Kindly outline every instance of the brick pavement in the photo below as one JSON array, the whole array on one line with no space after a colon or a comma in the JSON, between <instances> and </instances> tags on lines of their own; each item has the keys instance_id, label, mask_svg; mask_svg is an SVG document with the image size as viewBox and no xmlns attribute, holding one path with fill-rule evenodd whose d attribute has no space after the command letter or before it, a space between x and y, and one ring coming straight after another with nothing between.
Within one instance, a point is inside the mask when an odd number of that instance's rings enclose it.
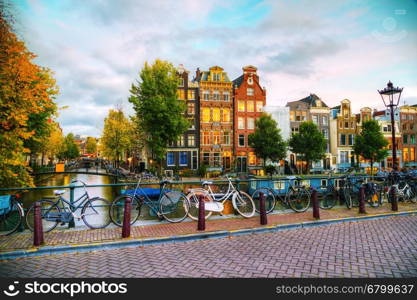
<instances>
[{"instance_id":1,"label":"brick pavement","mask_svg":"<svg viewBox=\"0 0 417 300\"><path fill-rule=\"evenodd\" d=\"M121 239L121 228L106 228L104 229L73 231L75 230L56 230L49 233L45 234L45 244L50 246L94 243L101 242L116 241ZM182 222L180 223L164 223L152 225L137 226L133 226L131 230L131 238L138 238L162 237L197 233L197 222ZM259 227L259 216L246 219L241 217L212 220L206 220L206 232L222 230L234 230ZM20 249L29 249L33 247L33 237L31 232L27 231L24 233L20 233L5 237L0 237L0 251L10 251ZM291 213L268 215L268 225L286 224L313 221L312 212L308 211L303 213ZM320 210L321 220L332 219L336 219L359 216L357 207L350 210L344 207L340 207L329 210ZM381 207L377 208L367 207L367 214L382 214L391 212L391 206L387 203ZM408 211L417 209L417 204L411 204L399 203L399 211Z\"/></svg>"},{"instance_id":2,"label":"brick pavement","mask_svg":"<svg viewBox=\"0 0 417 300\"><path fill-rule=\"evenodd\" d=\"M0 277L215 277L342 277L417 277L417 216L398 216L375 220L335 224L319 227L298 229L269 233L247 235L227 238L154 245L143 247L127 248L26 258L0 262Z\"/></svg>"}]
</instances>

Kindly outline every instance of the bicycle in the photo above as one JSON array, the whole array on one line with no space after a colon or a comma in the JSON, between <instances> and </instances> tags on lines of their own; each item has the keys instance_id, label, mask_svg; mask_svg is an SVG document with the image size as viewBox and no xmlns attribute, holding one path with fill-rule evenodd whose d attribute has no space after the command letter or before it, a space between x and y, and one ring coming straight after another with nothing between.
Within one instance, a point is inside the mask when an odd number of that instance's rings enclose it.
<instances>
[{"instance_id":1,"label":"bicycle","mask_svg":"<svg viewBox=\"0 0 417 300\"><path fill-rule=\"evenodd\" d=\"M214 193L211 187L214 183L210 181L204 181L201 188L190 189L189 193L187 194L187 198L190 204L190 209L187 215L193 220L198 220L199 197L201 196L205 197L205 218L207 219L211 216L213 212L222 212L224 208L224 204L226 201L231 199L234 210L238 212L243 218L251 218L255 213L255 205L251 196L244 192L236 189L231 180L231 178L227 177L228 185L227 190L223 193Z\"/></svg>"},{"instance_id":2,"label":"bicycle","mask_svg":"<svg viewBox=\"0 0 417 300\"><path fill-rule=\"evenodd\" d=\"M417 196L414 185L413 184L409 184L403 177L402 181L400 177L400 180L389 187L387 191L387 195L390 202L392 193L393 192L397 198L399 202L404 202L408 201L412 203L416 203L417 201Z\"/></svg>"},{"instance_id":3,"label":"bicycle","mask_svg":"<svg viewBox=\"0 0 417 300\"><path fill-rule=\"evenodd\" d=\"M319 192L319 207L322 209L329 209L333 208L336 204L338 196L338 192L333 183L334 179L332 179L329 174L329 178L327 180L327 184L326 186L322 186L322 188L325 188L325 191L323 191Z\"/></svg>"},{"instance_id":4,"label":"bicycle","mask_svg":"<svg viewBox=\"0 0 417 300\"><path fill-rule=\"evenodd\" d=\"M82 195L72 203L62 196L65 192L65 190L54 190L54 197L46 197L39 201L41 208L41 214L43 230L45 232L51 232L59 223L62 225L72 222L76 217L78 220L82 219L85 225L92 229L99 229L107 227L110 223L110 219L107 218L110 205L109 201L100 197L96 197L90 198L85 183L79 180L74 180L70 182L73 183L80 182L83 186L84 194ZM26 223L28 228L32 231L34 230L34 212L35 202L29 209L26 216ZM77 216L74 212L79 209L81 209L81 214Z\"/></svg>"},{"instance_id":5,"label":"bicycle","mask_svg":"<svg viewBox=\"0 0 417 300\"><path fill-rule=\"evenodd\" d=\"M189 204L187 197L181 192L177 191L170 191L165 189L166 185L170 183L169 181L165 180L160 182L160 190L157 202L153 201L148 195L150 191L147 191L140 186L141 180L143 178L140 178L132 195L125 194L118 197L111 203L110 211L110 220L116 225L120 227L123 225L124 208L126 199L131 198L131 217L130 224L133 225L138 219L140 215L142 205L146 205L159 219L164 219L171 223L175 223L183 221L188 216Z\"/></svg>"},{"instance_id":6,"label":"bicycle","mask_svg":"<svg viewBox=\"0 0 417 300\"><path fill-rule=\"evenodd\" d=\"M289 183L289 186L285 194L285 195L276 193L274 189L267 187L263 187L256 189L252 195L253 200L254 199L256 211L259 213L259 200L262 192L265 198L265 207L267 213L271 213L275 209L277 200L276 201L276 197L282 203L284 207L290 208L296 212L304 212L309 208L311 199L311 191L306 187L298 184L302 181L302 177L291 176L286 177Z\"/></svg>"},{"instance_id":7,"label":"bicycle","mask_svg":"<svg viewBox=\"0 0 417 300\"><path fill-rule=\"evenodd\" d=\"M0 196L0 236L5 236L10 235L16 231L17 231L21 224L24 217L24 209L19 201L20 195L6 195Z\"/></svg>"}]
</instances>

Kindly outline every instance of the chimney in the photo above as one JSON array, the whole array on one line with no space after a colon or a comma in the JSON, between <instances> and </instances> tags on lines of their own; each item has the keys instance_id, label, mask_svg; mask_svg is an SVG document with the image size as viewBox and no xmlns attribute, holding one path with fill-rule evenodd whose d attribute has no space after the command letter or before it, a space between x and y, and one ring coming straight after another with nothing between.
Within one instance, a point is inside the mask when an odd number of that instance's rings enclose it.
<instances>
[{"instance_id":1,"label":"chimney","mask_svg":"<svg viewBox=\"0 0 417 300\"><path fill-rule=\"evenodd\" d=\"M201 73L199 68L197 68L196 73L196 80L200 79L199 78Z\"/></svg>"}]
</instances>

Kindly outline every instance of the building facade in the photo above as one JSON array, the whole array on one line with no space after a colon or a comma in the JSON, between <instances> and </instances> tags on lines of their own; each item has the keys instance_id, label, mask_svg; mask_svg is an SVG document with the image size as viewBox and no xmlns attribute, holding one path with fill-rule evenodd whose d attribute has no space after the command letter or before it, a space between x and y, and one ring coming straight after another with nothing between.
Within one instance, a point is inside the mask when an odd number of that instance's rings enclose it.
<instances>
[{"instance_id":1,"label":"building facade","mask_svg":"<svg viewBox=\"0 0 417 300\"><path fill-rule=\"evenodd\" d=\"M317 125L319 129L323 134L327 141L325 158L320 161L313 162L312 169L319 171L325 170L331 168L331 162L330 143L331 139L330 134L330 109L316 94L310 94L310 95L302 99L296 101L288 102L286 106L289 107L290 113L290 123L291 133L294 134L298 133L300 124L305 121L311 121ZM295 154L290 154L290 167L292 168L297 167L297 169L304 166L304 162L298 161Z\"/></svg>"},{"instance_id":2,"label":"building facade","mask_svg":"<svg viewBox=\"0 0 417 300\"><path fill-rule=\"evenodd\" d=\"M197 69L195 78L193 82L198 83L199 87L200 106L200 162L208 167L207 171L218 171L218 172L231 170L233 163L233 90L232 83L228 77L227 73L219 66L213 66L207 71L201 71Z\"/></svg>"},{"instance_id":3,"label":"building facade","mask_svg":"<svg viewBox=\"0 0 417 300\"><path fill-rule=\"evenodd\" d=\"M178 97L179 101L183 101L186 106L186 110L185 115L188 120L190 125L187 131L175 142L169 145L168 145L164 169L173 170L188 169L195 170L199 167L199 155L200 133L199 128L200 124L199 107L199 101L198 82L190 81L189 78L189 71L185 69L183 65L179 65L177 69L177 74L179 78L179 85L177 89Z\"/></svg>"},{"instance_id":4,"label":"building facade","mask_svg":"<svg viewBox=\"0 0 417 300\"><path fill-rule=\"evenodd\" d=\"M402 138L401 137L402 143L402 161L404 166L411 167L417 166L416 159L416 147L417 125L417 106L402 106L400 109L400 127Z\"/></svg>"},{"instance_id":5,"label":"building facade","mask_svg":"<svg viewBox=\"0 0 417 300\"><path fill-rule=\"evenodd\" d=\"M263 174L262 160L255 155L254 149L249 146L248 136L255 131L255 125L256 119L262 115L264 106L266 105L266 90L260 84L256 66L247 66L242 68L244 73L233 81L233 99L234 105L233 110L234 130L233 153L235 157L236 172L248 172L256 174Z\"/></svg>"}]
</instances>

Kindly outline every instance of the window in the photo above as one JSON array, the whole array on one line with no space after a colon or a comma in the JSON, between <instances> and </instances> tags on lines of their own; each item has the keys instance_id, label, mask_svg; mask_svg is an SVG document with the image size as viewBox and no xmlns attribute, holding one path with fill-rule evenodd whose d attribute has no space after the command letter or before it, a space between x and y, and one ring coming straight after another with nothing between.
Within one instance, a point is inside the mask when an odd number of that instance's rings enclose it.
<instances>
[{"instance_id":1,"label":"window","mask_svg":"<svg viewBox=\"0 0 417 300\"><path fill-rule=\"evenodd\" d=\"M295 121L295 112L294 111L290 111L290 121Z\"/></svg>"},{"instance_id":2,"label":"window","mask_svg":"<svg viewBox=\"0 0 417 300\"><path fill-rule=\"evenodd\" d=\"M203 137L202 135L203 141L203 145L210 145L210 133L206 131L204 132L203 133Z\"/></svg>"},{"instance_id":3,"label":"window","mask_svg":"<svg viewBox=\"0 0 417 300\"><path fill-rule=\"evenodd\" d=\"M242 117L238 117L238 129L245 129L244 118Z\"/></svg>"},{"instance_id":4,"label":"window","mask_svg":"<svg viewBox=\"0 0 417 300\"><path fill-rule=\"evenodd\" d=\"M404 162L408 162L409 161L408 148L403 148L403 160Z\"/></svg>"},{"instance_id":5,"label":"window","mask_svg":"<svg viewBox=\"0 0 417 300\"><path fill-rule=\"evenodd\" d=\"M254 152L249 152L248 157L248 163L251 167L252 166L256 165L256 154L255 156Z\"/></svg>"},{"instance_id":6,"label":"window","mask_svg":"<svg viewBox=\"0 0 417 300\"><path fill-rule=\"evenodd\" d=\"M195 146L195 135L188 135L188 146L191 147Z\"/></svg>"},{"instance_id":7,"label":"window","mask_svg":"<svg viewBox=\"0 0 417 300\"><path fill-rule=\"evenodd\" d=\"M203 100L210 100L210 96L209 91L203 91Z\"/></svg>"},{"instance_id":8,"label":"window","mask_svg":"<svg viewBox=\"0 0 417 300\"><path fill-rule=\"evenodd\" d=\"M247 112L254 112L254 101L247 101Z\"/></svg>"},{"instance_id":9,"label":"window","mask_svg":"<svg viewBox=\"0 0 417 300\"><path fill-rule=\"evenodd\" d=\"M411 135L410 136L410 144L415 144L416 139L415 141L415 135L413 134Z\"/></svg>"},{"instance_id":10,"label":"window","mask_svg":"<svg viewBox=\"0 0 417 300\"><path fill-rule=\"evenodd\" d=\"M210 155L209 153L203 153L203 164L205 165L209 165L209 161Z\"/></svg>"},{"instance_id":11,"label":"window","mask_svg":"<svg viewBox=\"0 0 417 300\"><path fill-rule=\"evenodd\" d=\"M225 145L229 145L230 143L230 132L224 132L223 135L223 144Z\"/></svg>"},{"instance_id":12,"label":"window","mask_svg":"<svg viewBox=\"0 0 417 300\"><path fill-rule=\"evenodd\" d=\"M174 166L175 164L174 152L167 152L167 166Z\"/></svg>"},{"instance_id":13,"label":"window","mask_svg":"<svg viewBox=\"0 0 417 300\"><path fill-rule=\"evenodd\" d=\"M244 147L245 145L245 136L242 134L240 134L239 137L238 142L239 140L239 145L240 147Z\"/></svg>"},{"instance_id":14,"label":"window","mask_svg":"<svg viewBox=\"0 0 417 300\"><path fill-rule=\"evenodd\" d=\"M216 101L220 100L220 95L218 91L214 91L213 94L213 100L217 100Z\"/></svg>"},{"instance_id":15,"label":"window","mask_svg":"<svg viewBox=\"0 0 417 300\"><path fill-rule=\"evenodd\" d=\"M349 134L348 137L348 145L353 145L354 141L354 137L353 134Z\"/></svg>"},{"instance_id":16,"label":"window","mask_svg":"<svg viewBox=\"0 0 417 300\"><path fill-rule=\"evenodd\" d=\"M256 112L262 112L263 110L263 101L256 101Z\"/></svg>"},{"instance_id":17,"label":"window","mask_svg":"<svg viewBox=\"0 0 417 300\"><path fill-rule=\"evenodd\" d=\"M222 112L223 116L223 122L230 122L230 109L226 108L223 108Z\"/></svg>"},{"instance_id":18,"label":"window","mask_svg":"<svg viewBox=\"0 0 417 300\"><path fill-rule=\"evenodd\" d=\"M313 123L318 124L318 116L317 115L313 115L312 118Z\"/></svg>"},{"instance_id":19,"label":"window","mask_svg":"<svg viewBox=\"0 0 417 300\"><path fill-rule=\"evenodd\" d=\"M340 154L340 163L349 163L349 152L347 151L341 151Z\"/></svg>"},{"instance_id":20,"label":"window","mask_svg":"<svg viewBox=\"0 0 417 300\"><path fill-rule=\"evenodd\" d=\"M188 100L194 100L195 98L195 90L188 90Z\"/></svg>"},{"instance_id":21,"label":"window","mask_svg":"<svg viewBox=\"0 0 417 300\"><path fill-rule=\"evenodd\" d=\"M206 107L202 109L202 121L203 123L207 123L210 122L210 109Z\"/></svg>"},{"instance_id":22,"label":"window","mask_svg":"<svg viewBox=\"0 0 417 300\"><path fill-rule=\"evenodd\" d=\"M220 132L218 131L214 131L213 134L213 144L215 145L219 145L221 143L220 140Z\"/></svg>"},{"instance_id":23,"label":"window","mask_svg":"<svg viewBox=\"0 0 417 300\"><path fill-rule=\"evenodd\" d=\"M411 147L413 148L410 148L410 161L415 161L415 148Z\"/></svg>"},{"instance_id":24,"label":"window","mask_svg":"<svg viewBox=\"0 0 417 300\"><path fill-rule=\"evenodd\" d=\"M297 127L292 127L291 129L293 134L298 133L299 132L299 128Z\"/></svg>"},{"instance_id":25,"label":"window","mask_svg":"<svg viewBox=\"0 0 417 300\"><path fill-rule=\"evenodd\" d=\"M339 128L343 128L343 122L341 120L339 123Z\"/></svg>"},{"instance_id":26,"label":"window","mask_svg":"<svg viewBox=\"0 0 417 300\"><path fill-rule=\"evenodd\" d=\"M322 132L323 135L325 139L328 139L328 130L327 129L323 129Z\"/></svg>"},{"instance_id":27,"label":"window","mask_svg":"<svg viewBox=\"0 0 417 300\"><path fill-rule=\"evenodd\" d=\"M328 117L327 116L323 116L322 119L323 126L324 125L328 125Z\"/></svg>"},{"instance_id":28,"label":"window","mask_svg":"<svg viewBox=\"0 0 417 300\"><path fill-rule=\"evenodd\" d=\"M238 103L238 111L241 112L245 112L245 102L241 100L239 100Z\"/></svg>"},{"instance_id":29,"label":"window","mask_svg":"<svg viewBox=\"0 0 417 300\"><path fill-rule=\"evenodd\" d=\"M212 77L213 79L213 81L220 81L221 79L220 73L213 73Z\"/></svg>"},{"instance_id":30,"label":"window","mask_svg":"<svg viewBox=\"0 0 417 300\"><path fill-rule=\"evenodd\" d=\"M213 122L220 122L220 108L213 108Z\"/></svg>"},{"instance_id":31,"label":"window","mask_svg":"<svg viewBox=\"0 0 417 300\"><path fill-rule=\"evenodd\" d=\"M254 129L255 127L255 123L254 118L247 118L247 129Z\"/></svg>"},{"instance_id":32,"label":"window","mask_svg":"<svg viewBox=\"0 0 417 300\"><path fill-rule=\"evenodd\" d=\"M295 120L298 121L304 121L306 120L307 112L305 111L295 111Z\"/></svg>"},{"instance_id":33,"label":"window","mask_svg":"<svg viewBox=\"0 0 417 300\"><path fill-rule=\"evenodd\" d=\"M408 144L408 135L403 135L403 144Z\"/></svg>"},{"instance_id":34,"label":"window","mask_svg":"<svg viewBox=\"0 0 417 300\"><path fill-rule=\"evenodd\" d=\"M349 122L345 122L345 128L349 128Z\"/></svg>"},{"instance_id":35,"label":"window","mask_svg":"<svg viewBox=\"0 0 417 300\"><path fill-rule=\"evenodd\" d=\"M187 113L190 115L194 115L195 112L194 107L195 109L195 104L193 103L189 103L191 102L187 103Z\"/></svg>"},{"instance_id":36,"label":"window","mask_svg":"<svg viewBox=\"0 0 417 300\"><path fill-rule=\"evenodd\" d=\"M216 168L217 167L221 166L220 161L220 153L214 153L213 160L213 164Z\"/></svg>"},{"instance_id":37,"label":"window","mask_svg":"<svg viewBox=\"0 0 417 300\"><path fill-rule=\"evenodd\" d=\"M254 94L254 89L252 88L247 88L247 95L249 96L253 96Z\"/></svg>"},{"instance_id":38,"label":"window","mask_svg":"<svg viewBox=\"0 0 417 300\"><path fill-rule=\"evenodd\" d=\"M194 130L195 128L195 123L197 121L193 118L188 118L189 126L189 130Z\"/></svg>"},{"instance_id":39,"label":"window","mask_svg":"<svg viewBox=\"0 0 417 300\"><path fill-rule=\"evenodd\" d=\"M184 136L180 136L178 140L178 144L176 144L180 147L183 147L184 145Z\"/></svg>"},{"instance_id":40,"label":"window","mask_svg":"<svg viewBox=\"0 0 417 300\"><path fill-rule=\"evenodd\" d=\"M197 169L198 162L197 155L197 151L192 151L191 167L191 169Z\"/></svg>"},{"instance_id":41,"label":"window","mask_svg":"<svg viewBox=\"0 0 417 300\"><path fill-rule=\"evenodd\" d=\"M180 82L179 86L183 87L184 85L184 78L180 78Z\"/></svg>"},{"instance_id":42,"label":"window","mask_svg":"<svg viewBox=\"0 0 417 300\"><path fill-rule=\"evenodd\" d=\"M340 137L340 145L344 145L342 146L346 145L346 135L345 134L341 134Z\"/></svg>"},{"instance_id":43,"label":"window","mask_svg":"<svg viewBox=\"0 0 417 300\"><path fill-rule=\"evenodd\" d=\"M229 92L223 92L223 100L225 101L229 101Z\"/></svg>"},{"instance_id":44,"label":"window","mask_svg":"<svg viewBox=\"0 0 417 300\"><path fill-rule=\"evenodd\" d=\"M178 99L183 100L185 99L185 93L183 89L178 89L177 92Z\"/></svg>"},{"instance_id":45,"label":"window","mask_svg":"<svg viewBox=\"0 0 417 300\"><path fill-rule=\"evenodd\" d=\"M182 151L180 152L179 161L179 165L182 166L186 166L188 162L188 155L187 155L188 153L184 151Z\"/></svg>"}]
</instances>

